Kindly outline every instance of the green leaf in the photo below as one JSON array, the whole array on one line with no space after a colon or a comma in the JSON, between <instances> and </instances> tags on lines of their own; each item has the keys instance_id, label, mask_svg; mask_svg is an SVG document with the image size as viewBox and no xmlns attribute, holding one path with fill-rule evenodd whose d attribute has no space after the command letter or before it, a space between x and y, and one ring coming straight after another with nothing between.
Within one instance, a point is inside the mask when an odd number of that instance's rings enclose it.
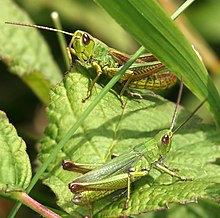
<instances>
[{"instance_id":1,"label":"green leaf","mask_svg":"<svg viewBox=\"0 0 220 218\"><path fill-rule=\"evenodd\" d=\"M54 61L47 45L45 41L36 29L30 28L20 27L11 25L7 25L2 23L0 27L1 28L0 41L0 55L1 59L9 68L9 70L19 76L35 93L44 103L48 103L48 94L50 87L60 81L62 77L60 72L57 66ZM4 0L4 4L1 5L1 9L0 18L1 22L12 21L20 22L25 23L32 23L32 22L26 13L19 8L13 1L9 0Z\"/></svg>"},{"instance_id":2,"label":"green leaf","mask_svg":"<svg viewBox=\"0 0 220 218\"><path fill-rule=\"evenodd\" d=\"M121 107L121 104L117 97L114 93L108 93L97 106L96 108L74 135L57 155L56 159L51 163L43 177L43 182L51 188L57 196L58 200L58 205L74 217L80 217L89 213L85 207L80 207L71 203L72 194L68 188L68 183L80 175L72 172L64 171L61 166L61 161L65 159L81 163L103 163L110 159L113 152L119 154L140 143L144 143L146 139L154 135L162 129L169 128L175 105L159 97L145 96L144 100L136 99L128 100L124 111ZM202 124L198 130L192 128L198 125L198 119L194 118L185 127L185 129L190 126L191 130L186 130L180 135L175 135L172 150L168 156L166 163L171 167L179 168L181 175L195 178L192 182L177 182L169 176L154 170L147 176L133 184L131 199L128 210L123 210L125 197L113 202L111 198L122 191L119 191L98 201L93 207L94 217L118 216L124 214L137 214L149 211L163 209L170 202L186 202L202 197L217 200L220 193L220 189L217 185L220 180L218 173L220 170L219 166L212 164L220 154L220 148L217 146L220 141L219 132L213 130L209 127L205 126L206 132L202 130ZM49 124L41 141L39 158L42 163L48 158L50 152L63 137L72 125L78 120L82 113L102 89L97 83L92 96L86 103L82 103L82 99L86 96L87 91L88 79L82 75L85 71L76 70L81 74L75 73L66 75L65 79L51 91L50 96L51 100L47 110ZM181 109L178 115L178 123L186 118L188 113Z\"/></svg>"},{"instance_id":3,"label":"green leaf","mask_svg":"<svg viewBox=\"0 0 220 218\"><path fill-rule=\"evenodd\" d=\"M144 0L140 1L134 0L126 0L122 1L114 0L110 1L102 0L94 0L99 4L126 30L141 44L147 48L152 53L166 66L173 72L179 76L183 75L184 82L189 89L202 101L207 98L208 105L210 112L211 112L218 127L220 126L220 118L219 114L220 108L220 97L206 69L189 43L180 31L174 24L174 23L163 10L155 0Z\"/></svg>"},{"instance_id":4,"label":"green leaf","mask_svg":"<svg viewBox=\"0 0 220 218\"><path fill-rule=\"evenodd\" d=\"M215 218L219 216L219 211L220 207L218 203L213 203L213 201L201 200L199 200L198 203L195 203L183 205L170 205L170 209L165 211L159 211L152 213L141 215L140 214L139 218L151 218L155 217L160 218L173 218L171 217L180 218L186 218L184 217L196 218L200 217L201 218ZM155 216L152 215L155 214Z\"/></svg>"},{"instance_id":5,"label":"green leaf","mask_svg":"<svg viewBox=\"0 0 220 218\"><path fill-rule=\"evenodd\" d=\"M0 194L6 197L10 197L10 192L17 191L23 191L26 189L30 182L32 174L31 169L29 158L26 152L26 146L24 141L18 136L16 131L14 127L10 124L4 112L0 111L0 158L1 162L0 167ZM7 193L6 195L5 190Z\"/></svg>"},{"instance_id":6,"label":"green leaf","mask_svg":"<svg viewBox=\"0 0 220 218\"><path fill-rule=\"evenodd\" d=\"M120 202L109 203L111 196L106 200L106 205L102 201L103 209L94 217L107 217L105 216L115 217L118 215L138 214L156 210L167 209L170 204L178 203L197 202L197 198L202 198L219 201L220 191L219 183L220 179L219 173L220 171L220 167L214 164L216 158L219 157L220 152L220 148L218 145L220 141L219 132L211 131L206 132L197 130L198 131L187 131L180 135L176 135L173 144L173 149L169 154L165 162L171 167L179 169L181 174L193 178L193 181L183 182L179 182L164 174L159 174L155 171L151 171L150 176L145 177L133 185L133 191L130 206L128 210L123 210L123 206L125 199L120 199Z\"/></svg>"}]
</instances>

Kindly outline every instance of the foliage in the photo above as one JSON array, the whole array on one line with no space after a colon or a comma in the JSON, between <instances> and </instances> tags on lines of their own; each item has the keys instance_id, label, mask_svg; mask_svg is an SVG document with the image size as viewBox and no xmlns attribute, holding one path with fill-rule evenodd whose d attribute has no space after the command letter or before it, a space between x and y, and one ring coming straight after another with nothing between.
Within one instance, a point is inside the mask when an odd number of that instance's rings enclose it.
<instances>
[{"instance_id":1,"label":"foliage","mask_svg":"<svg viewBox=\"0 0 220 218\"><path fill-rule=\"evenodd\" d=\"M54 161L47 170L44 176L43 181L55 192L58 199L58 204L74 217L88 213L81 207L74 206L71 202L72 194L66 185L80 174L64 171L61 166L62 160L73 160L79 163L103 163L110 159L112 153L119 154L141 143L144 143L149 137L154 135L160 130L169 127L174 109L175 104L169 102L161 98L146 96L144 100L128 100L124 111L120 106L120 102L113 93L109 93L105 97L65 146L57 155ZM220 148L218 145L220 141L219 132L205 125L201 125L199 120L195 119L184 131L174 137L173 147L168 156L166 163L171 167L179 169L181 174L195 179L191 182L178 182L167 175L161 174L154 170L146 177L135 183L132 187L132 196L129 209L123 211L123 206L125 201L125 197L114 202L111 198L121 192L115 193L95 203L94 208L94 217L116 217L120 215L125 215L138 214L154 210L160 210L167 207L171 203L180 203L195 201L199 198L218 200L220 191L218 187L219 180L218 171L220 167L215 164L216 158L220 157ZM51 151L56 144L65 134L72 125L81 116L82 112L103 88L97 85L92 97L85 105L81 101L87 90L88 79L80 73L80 74L73 73L66 76L62 83L52 90L51 95L51 100L47 110L48 114L49 123L40 147L40 160L43 162L47 159ZM181 109L178 121L183 121L188 113ZM200 128L196 127L199 124Z\"/></svg>"},{"instance_id":2,"label":"foliage","mask_svg":"<svg viewBox=\"0 0 220 218\"><path fill-rule=\"evenodd\" d=\"M1 23L0 48L1 61L8 67L9 71L17 75L25 82L44 104L48 104L47 111L48 124L44 134L41 138L39 148L37 160L39 166L43 166L46 170L37 171L44 184L50 187L57 197L57 204L66 212L58 211L64 217L80 217L89 213L87 208L71 204L72 193L68 190L68 184L80 174L64 171L61 167L61 161L66 159L82 163L103 163L109 159L112 153L120 154L138 144L143 143L162 129L169 128L175 104L159 96L145 95L143 100L126 96L126 109L122 109L115 91L111 90L101 101L70 138L66 138L68 130L82 117L84 112L103 89L102 79L96 84L92 96L86 103L82 103L82 99L86 94L92 69L87 69L77 66L69 72L61 82L61 74L48 48L47 44L37 30L10 26ZM184 207L184 216L189 215L194 209L200 216L207 215L215 217L214 211L220 211L214 203L219 201L220 192L219 185L219 164L218 160L220 152L219 144L220 140L219 131L209 125L201 124L199 117L194 117L183 129L174 136L172 149L165 162L171 167L179 169L181 175L192 177L193 181L183 182L177 181L169 176L154 170L147 176L136 182L132 186L132 193L128 211L123 209L125 197L112 201L112 197L120 193L119 191L100 200L94 204L93 211L94 217L100 217L126 215L138 215L148 212L144 217L157 216L174 216L175 211L181 211L183 207L174 206L178 203L197 202L198 198L200 203L194 207L192 203ZM154 1L138 1L128 0L126 4L116 1L95 0L101 5L136 39L160 59L167 66L178 75L183 73L186 84L201 100L207 97L210 111L214 115L215 123L219 126L219 95L206 70L188 43L173 23ZM18 137L16 130L9 122L5 114L1 111L0 116L1 123L0 134L1 147L0 194L6 198L24 200L13 194L19 191L28 193L31 189L31 168L24 141ZM0 21L16 21L26 23L32 22L25 13L14 3L10 0L5 0L1 8ZM63 148L56 152L56 156L47 167L52 152L64 137L67 142ZM190 114L182 107L178 113L177 126ZM123 40L128 37L120 37L119 44L127 43L124 48L131 44L131 38ZM168 205L173 208L168 212L148 213L157 210L166 209ZM50 4L55 7L56 1L51 2L39 1L38 4ZM106 32L111 35L115 44L117 34L110 34L106 31L99 31L99 33ZM117 25L117 33L127 36ZM49 205L53 197L49 197L44 204ZM89 20L90 11L84 15L85 20ZM93 6L94 11L98 14L100 8ZM87 7L92 3L88 0L83 7ZM208 211L201 208L215 208ZM75 2L80 10L80 2ZM64 1L65 5L69 5L68 1ZM37 10L32 11L33 17ZM101 25L102 19L97 20ZM64 15L68 17L68 12ZM100 18L105 15L101 14Z\"/></svg>"}]
</instances>

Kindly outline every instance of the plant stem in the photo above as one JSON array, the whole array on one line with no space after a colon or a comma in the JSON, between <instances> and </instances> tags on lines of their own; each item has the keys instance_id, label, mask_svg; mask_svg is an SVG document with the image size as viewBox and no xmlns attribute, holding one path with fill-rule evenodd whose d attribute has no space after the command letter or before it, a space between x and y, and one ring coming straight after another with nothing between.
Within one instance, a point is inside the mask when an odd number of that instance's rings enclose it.
<instances>
[{"instance_id":1,"label":"plant stem","mask_svg":"<svg viewBox=\"0 0 220 218\"><path fill-rule=\"evenodd\" d=\"M188 0L185 2L172 14L171 19L174 20L185 10L196 0Z\"/></svg>"},{"instance_id":2,"label":"plant stem","mask_svg":"<svg viewBox=\"0 0 220 218\"><path fill-rule=\"evenodd\" d=\"M61 34L57 32L57 36L59 41L60 46L64 60L65 64L67 68L68 70L70 66L68 58L67 59L66 46L67 44L65 39L64 34ZM52 20L56 29L58 29L62 30L62 26L59 18L59 14L56 12L52 12L51 15Z\"/></svg>"},{"instance_id":3,"label":"plant stem","mask_svg":"<svg viewBox=\"0 0 220 218\"><path fill-rule=\"evenodd\" d=\"M25 193L23 192L14 192L13 195L15 198L19 200L24 204L44 217L49 218L61 218L61 217L41 204L35 200Z\"/></svg>"}]
</instances>

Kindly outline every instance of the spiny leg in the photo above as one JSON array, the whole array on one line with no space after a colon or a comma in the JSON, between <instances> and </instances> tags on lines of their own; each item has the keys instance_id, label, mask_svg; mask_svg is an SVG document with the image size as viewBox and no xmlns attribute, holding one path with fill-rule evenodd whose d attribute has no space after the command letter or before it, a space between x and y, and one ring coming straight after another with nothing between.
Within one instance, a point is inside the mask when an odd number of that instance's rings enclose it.
<instances>
[{"instance_id":1,"label":"spiny leg","mask_svg":"<svg viewBox=\"0 0 220 218\"><path fill-rule=\"evenodd\" d=\"M163 162L160 162L160 164L169 170L173 172L178 172L179 170L175 168L171 168Z\"/></svg>"},{"instance_id":2,"label":"spiny leg","mask_svg":"<svg viewBox=\"0 0 220 218\"><path fill-rule=\"evenodd\" d=\"M129 78L125 83L123 86L122 90L120 91L119 98L122 104L122 108L126 107L125 106L125 103L123 97L124 92L127 90L128 86L132 79L133 78Z\"/></svg>"},{"instance_id":3,"label":"spiny leg","mask_svg":"<svg viewBox=\"0 0 220 218\"><path fill-rule=\"evenodd\" d=\"M127 79L123 86L122 90L120 91L119 98L122 103L122 108L126 107L125 106L124 100L123 97L125 91L129 92L127 93L130 94L133 98L133 96L138 97L141 99L143 99L142 95L139 93L132 92L129 90L130 82L131 84L134 79L134 76L131 76L131 77Z\"/></svg>"},{"instance_id":4,"label":"spiny leg","mask_svg":"<svg viewBox=\"0 0 220 218\"><path fill-rule=\"evenodd\" d=\"M123 196L123 194L124 196L127 191L127 189L124 189L122 192L117 195L112 197L113 202L114 201L117 200Z\"/></svg>"}]
</instances>

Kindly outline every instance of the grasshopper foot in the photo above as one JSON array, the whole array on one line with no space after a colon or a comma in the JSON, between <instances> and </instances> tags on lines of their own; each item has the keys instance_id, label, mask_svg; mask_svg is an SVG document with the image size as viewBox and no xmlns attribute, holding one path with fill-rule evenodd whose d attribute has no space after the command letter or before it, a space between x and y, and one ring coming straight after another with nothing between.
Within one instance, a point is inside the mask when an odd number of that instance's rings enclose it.
<instances>
[{"instance_id":1,"label":"grasshopper foot","mask_svg":"<svg viewBox=\"0 0 220 218\"><path fill-rule=\"evenodd\" d=\"M142 95L140 93L134 92L129 92L129 94L133 97L137 97L141 99L143 99Z\"/></svg>"},{"instance_id":2,"label":"grasshopper foot","mask_svg":"<svg viewBox=\"0 0 220 218\"><path fill-rule=\"evenodd\" d=\"M119 156L118 154L113 153L112 152L111 159L113 159Z\"/></svg>"},{"instance_id":3,"label":"grasshopper foot","mask_svg":"<svg viewBox=\"0 0 220 218\"><path fill-rule=\"evenodd\" d=\"M128 208L129 199L126 199L125 206L124 204L124 209L127 210Z\"/></svg>"},{"instance_id":4,"label":"grasshopper foot","mask_svg":"<svg viewBox=\"0 0 220 218\"><path fill-rule=\"evenodd\" d=\"M193 181L193 179L192 178L180 177L180 180L183 181Z\"/></svg>"},{"instance_id":5,"label":"grasshopper foot","mask_svg":"<svg viewBox=\"0 0 220 218\"><path fill-rule=\"evenodd\" d=\"M170 171L175 172L179 172L179 169L175 168L168 168Z\"/></svg>"},{"instance_id":6,"label":"grasshopper foot","mask_svg":"<svg viewBox=\"0 0 220 218\"><path fill-rule=\"evenodd\" d=\"M123 101L121 108L122 106L122 109L125 109L125 103Z\"/></svg>"},{"instance_id":7,"label":"grasshopper foot","mask_svg":"<svg viewBox=\"0 0 220 218\"><path fill-rule=\"evenodd\" d=\"M124 101L124 99L122 95L118 95L119 100L121 101L121 105L122 109L124 109L126 104Z\"/></svg>"},{"instance_id":8,"label":"grasshopper foot","mask_svg":"<svg viewBox=\"0 0 220 218\"><path fill-rule=\"evenodd\" d=\"M193 181L193 179L192 178L188 178L184 177L174 174L173 177L175 177L182 181Z\"/></svg>"},{"instance_id":9,"label":"grasshopper foot","mask_svg":"<svg viewBox=\"0 0 220 218\"><path fill-rule=\"evenodd\" d=\"M90 97L92 93L90 92L92 91L88 91L87 96L86 97L82 99L82 103L85 103Z\"/></svg>"}]
</instances>

